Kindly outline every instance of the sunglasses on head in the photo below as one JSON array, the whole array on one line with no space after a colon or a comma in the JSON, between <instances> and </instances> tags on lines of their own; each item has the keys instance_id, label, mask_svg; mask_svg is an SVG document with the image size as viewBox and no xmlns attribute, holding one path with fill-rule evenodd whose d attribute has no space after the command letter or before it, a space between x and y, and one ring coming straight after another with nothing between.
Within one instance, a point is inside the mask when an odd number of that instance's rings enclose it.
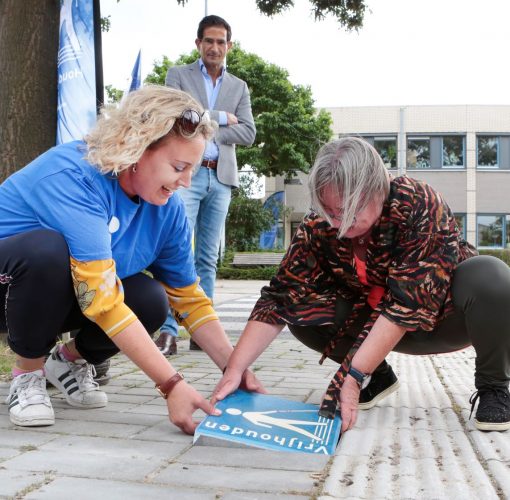
<instances>
[{"instance_id":1,"label":"sunglasses on head","mask_svg":"<svg viewBox=\"0 0 510 500\"><path fill-rule=\"evenodd\" d=\"M175 120L174 127L178 127L178 128L183 136L192 136L202 121L207 121L209 118L207 111L201 114L197 111L193 109L189 109L182 112L180 117Z\"/></svg>"}]
</instances>

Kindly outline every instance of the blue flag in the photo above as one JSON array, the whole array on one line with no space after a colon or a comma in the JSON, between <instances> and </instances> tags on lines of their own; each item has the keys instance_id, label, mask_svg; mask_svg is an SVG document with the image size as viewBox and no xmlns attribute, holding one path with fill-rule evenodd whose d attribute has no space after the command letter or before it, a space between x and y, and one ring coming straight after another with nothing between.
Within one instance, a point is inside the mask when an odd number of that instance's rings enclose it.
<instances>
[{"instance_id":1,"label":"blue flag","mask_svg":"<svg viewBox=\"0 0 510 500\"><path fill-rule=\"evenodd\" d=\"M96 119L96 83L94 41L94 29L93 0L61 0L58 63L58 97L57 120L57 144L63 143L82 138L94 126Z\"/></svg>"},{"instance_id":2,"label":"blue flag","mask_svg":"<svg viewBox=\"0 0 510 500\"><path fill-rule=\"evenodd\" d=\"M142 82L141 73L141 49L140 49L133 68L131 75L131 80L129 88L128 93L132 91L136 90L141 87Z\"/></svg>"}]
</instances>

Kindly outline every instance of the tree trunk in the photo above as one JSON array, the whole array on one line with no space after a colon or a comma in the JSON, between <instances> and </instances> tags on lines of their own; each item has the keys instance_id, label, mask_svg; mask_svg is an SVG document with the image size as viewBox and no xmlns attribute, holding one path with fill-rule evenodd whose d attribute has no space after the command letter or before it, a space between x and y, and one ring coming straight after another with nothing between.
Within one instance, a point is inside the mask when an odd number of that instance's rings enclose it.
<instances>
[{"instance_id":1,"label":"tree trunk","mask_svg":"<svg viewBox=\"0 0 510 500\"><path fill-rule=\"evenodd\" d=\"M60 0L0 0L0 182L43 152L55 145L56 133L57 83L57 65Z\"/></svg>"}]
</instances>

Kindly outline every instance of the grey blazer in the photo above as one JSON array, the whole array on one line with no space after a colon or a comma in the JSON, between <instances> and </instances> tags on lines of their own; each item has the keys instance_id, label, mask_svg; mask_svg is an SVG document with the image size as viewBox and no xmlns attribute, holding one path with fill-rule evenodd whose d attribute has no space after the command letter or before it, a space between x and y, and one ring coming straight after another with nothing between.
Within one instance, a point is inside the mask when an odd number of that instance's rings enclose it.
<instances>
[{"instance_id":1,"label":"grey blazer","mask_svg":"<svg viewBox=\"0 0 510 500\"><path fill-rule=\"evenodd\" d=\"M256 131L251 108L249 91L246 83L242 80L225 71L220 90L214 108L209 110L212 120L219 121L219 111L225 111L234 114L238 120L238 124L218 127L214 140L219 148L219 153L217 171L218 180L224 184L238 187L239 182L235 148L236 144L249 146L254 143ZM202 73L197 59L193 64L172 67L168 70L165 83L169 86L187 92L200 102L206 110L209 106Z\"/></svg>"}]
</instances>

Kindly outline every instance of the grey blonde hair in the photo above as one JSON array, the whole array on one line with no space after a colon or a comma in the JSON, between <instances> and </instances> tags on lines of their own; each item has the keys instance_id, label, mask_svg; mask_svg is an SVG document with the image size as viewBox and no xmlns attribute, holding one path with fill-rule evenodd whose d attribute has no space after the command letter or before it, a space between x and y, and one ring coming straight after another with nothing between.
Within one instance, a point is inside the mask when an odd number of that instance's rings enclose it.
<instances>
[{"instance_id":1,"label":"grey blonde hair","mask_svg":"<svg viewBox=\"0 0 510 500\"><path fill-rule=\"evenodd\" d=\"M148 85L127 95L118 107L108 106L104 107L95 127L85 138L87 146L86 160L97 167L103 173L109 173L118 174L137 162L145 151L151 147L155 147L168 136L181 136L188 139L201 135L208 141L213 135L217 125L208 118L200 104L187 93L164 86ZM175 121L181 116L183 112L191 109L199 113L203 118L194 133L190 135L182 133L179 127L173 128Z\"/></svg>"},{"instance_id":2,"label":"grey blonde hair","mask_svg":"<svg viewBox=\"0 0 510 500\"><path fill-rule=\"evenodd\" d=\"M352 137L346 137L326 143L319 151L309 176L308 185L311 197L312 209L330 223L333 223L325 208L323 198L325 188L330 186L342 201L341 209L343 213L338 231L338 237L342 238L354 222L357 213L365 208L374 199L383 201L388 195L390 187L388 172L381 158L373 146L360 138Z\"/></svg>"}]
</instances>

